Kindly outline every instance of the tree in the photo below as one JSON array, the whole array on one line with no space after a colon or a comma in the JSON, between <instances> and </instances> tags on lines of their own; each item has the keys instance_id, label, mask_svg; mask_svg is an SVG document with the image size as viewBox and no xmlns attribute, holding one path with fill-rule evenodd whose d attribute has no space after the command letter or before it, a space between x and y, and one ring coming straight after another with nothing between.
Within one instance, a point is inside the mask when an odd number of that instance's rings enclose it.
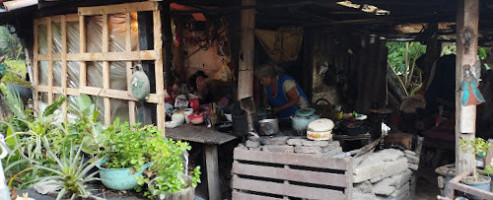
<instances>
[{"instance_id":1,"label":"tree","mask_svg":"<svg viewBox=\"0 0 493 200\"><path fill-rule=\"evenodd\" d=\"M23 53L23 48L19 38L15 35L10 33L10 32L7 27L3 26L0 26L0 53L6 55L7 55L8 58L17 60Z\"/></svg>"}]
</instances>

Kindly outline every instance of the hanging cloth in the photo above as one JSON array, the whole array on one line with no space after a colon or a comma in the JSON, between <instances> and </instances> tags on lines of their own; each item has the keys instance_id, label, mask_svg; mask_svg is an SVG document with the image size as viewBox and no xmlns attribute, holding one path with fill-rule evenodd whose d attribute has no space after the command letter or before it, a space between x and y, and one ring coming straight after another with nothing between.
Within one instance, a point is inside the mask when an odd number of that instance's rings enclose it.
<instances>
[{"instance_id":1,"label":"hanging cloth","mask_svg":"<svg viewBox=\"0 0 493 200\"><path fill-rule=\"evenodd\" d=\"M295 61L298 57L302 45L303 37L303 29L290 27L291 28L281 28L276 31L256 29L255 32L258 40L266 52L273 61L277 63L281 62L290 61Z\"/></svg>"}]
</instances>

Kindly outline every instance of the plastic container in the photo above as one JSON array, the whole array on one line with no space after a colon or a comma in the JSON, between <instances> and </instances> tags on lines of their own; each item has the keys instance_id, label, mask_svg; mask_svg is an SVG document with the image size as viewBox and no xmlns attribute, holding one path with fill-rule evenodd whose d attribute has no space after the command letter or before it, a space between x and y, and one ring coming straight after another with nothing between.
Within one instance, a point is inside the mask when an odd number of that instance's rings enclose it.
<instances>
[{"instance_id":1,"label":"plastic container","mask_svg":"<svg viewBox=\"0 0 493 200\"><path fill-rule=\"evenodd\" d=\"M187 117L192 114L193 114L194 110L191 108L185 108L183 112L185 116L185 121L188 125L190 123L190 119Z\"/></svg>"}]
</instances>

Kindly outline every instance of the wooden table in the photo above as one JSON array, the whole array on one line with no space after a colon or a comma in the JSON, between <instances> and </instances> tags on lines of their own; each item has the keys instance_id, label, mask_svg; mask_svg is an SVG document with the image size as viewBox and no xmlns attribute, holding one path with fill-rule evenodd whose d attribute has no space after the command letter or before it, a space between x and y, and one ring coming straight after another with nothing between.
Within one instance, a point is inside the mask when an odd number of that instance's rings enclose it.
<instances>
[{"instance_id":1,"label":"wooden table","mask_svg":"<svg viewBox=\"0 0 493 200\"><path fill-rule=\"evenodd\" d=\"M180 140L199 143L203 144L205 153L206 163L207 179L208 183L209 199L212 200L217 200L221 199L221 195L219 181L219 175L218 158L217 147L222 144L229 142L237 138L237 136L217 131L212 128L208 128L204 126L182 125L172 129L166 128L166 137L171 138L175 140Z\"/></svg>"}]
</instances>

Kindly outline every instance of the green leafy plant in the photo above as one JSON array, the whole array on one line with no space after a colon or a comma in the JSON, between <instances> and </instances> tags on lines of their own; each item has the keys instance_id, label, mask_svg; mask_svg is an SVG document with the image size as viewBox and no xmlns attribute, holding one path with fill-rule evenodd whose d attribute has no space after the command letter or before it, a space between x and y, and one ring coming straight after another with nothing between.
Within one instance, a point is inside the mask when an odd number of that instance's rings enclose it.
<instances>
[{"instance_id":1,"label":"green leafy plant","mask_svg":"<svg viewBox=\"0 0 493 200\"><path fill-rule=\"evenodd\" d=\"M140 170L141 166L151 161L151 156L150 151L152 151L149 141L153 136L158 134L158 128L150 125L142 127L139 123L132 126L127 122L122 123L117 119L114 124L108 127L104 132L106 139L104 149L98 152L99 157L105 157L109 160L102 166L109 168L124 168L131 167L138 171Z\"/></svg>"},{"instance_id":2,"label":"green leafy plant","mask_svg":"<svg viewBox=\"0 0 493 200\"><path fill-rule=\"evenodd\" d=\"M473 172L475 181L477 181L478 177L475 160L477 154L483 154L487 152L489 150L490 146L488 142L481 138L477 138L470 140L462 139L459 144L460 148L466 151L470 152L474 154L473 165Z\"/></svg>"},{"instance_id":3,"label":"green leafy plant","mask_svg":"<svg viewBox=\"0 0 493 200\"><path fill-rule=\"evenodd\" d=\"M418 90L419 90L422 84L422 73L416 66L416 60L422 55L426 52L426 46L418 42L387 42L386 45L388 49L388 63L393 70L393 72L397 74L400 80L401 86L406 95L412 95Z\"/></svg>"},{"instance_id":4,"label":"green leafy plant","mask_svg":"<svg viewBox=\"0 0 493 200\"><path fill-rule=\"evenodd\" d=\"M151 173L147 173L147 177L139 177L139 183L140 187L137 188L137 192L141 190L143 185L148 184L149 189L152 193L147 194L152 197L157 195L160 199L164 199L163 195L167 194L171 194L191 186L195 188L200 181L200 166L196 166L191 172L190 178L185 168L183 157L186 151L191 149L190 145L186 142L176 141L157 135L156 135L148 142L153 150L151 153L151 159L153 163L149 169Z\"/></svg>"},{"instance_id":5,"label":"green leafy plant","mask_svg":"<svg viewBox=\"0 0 493 200\"><path fill-rule=\"evenodd\" d=\"M483 174L489 176L493 176L493 166L491 165L489 165L485 167L483 171Z\"/></svg>"},{"instance_id":6,"label":"green leafy plant","mask_svg":"<svg viewBox=\"0 0 493 200\"><path fill-rule=\"evenodd\" d=\"M87 188L87 183L97 180L96 176L99 171L90 173L90 170L95 167L98 161L94 160L85 160L81 153L81 148L74 148L72 145L69 150L58 155L51 149L48 140L45 136L44 141L46 150L47 158L56 164L51 165L44 163L35 165L35 168L46 171L50 175L36 179L37 182L42 182L52 181L61 188L61 189L57 196L57 200L64 198L66 195L70 196L70 199L74 199L78 195L91 195L90 189Z\"/></svg>"},{"instance_id":7,"label":"green leafy plant","mask_svg":"<svg viewBox=\"0 0 493 200\"><path fill-rule=\"evenodd\" d=\"M19 85L26 87L30 87L31 85L31 83L25 80L21 77L12 72L7 71L7 73L2 78L0 81L0 82L5 83L7 83Z\"/></svg>"}]
</instances>

